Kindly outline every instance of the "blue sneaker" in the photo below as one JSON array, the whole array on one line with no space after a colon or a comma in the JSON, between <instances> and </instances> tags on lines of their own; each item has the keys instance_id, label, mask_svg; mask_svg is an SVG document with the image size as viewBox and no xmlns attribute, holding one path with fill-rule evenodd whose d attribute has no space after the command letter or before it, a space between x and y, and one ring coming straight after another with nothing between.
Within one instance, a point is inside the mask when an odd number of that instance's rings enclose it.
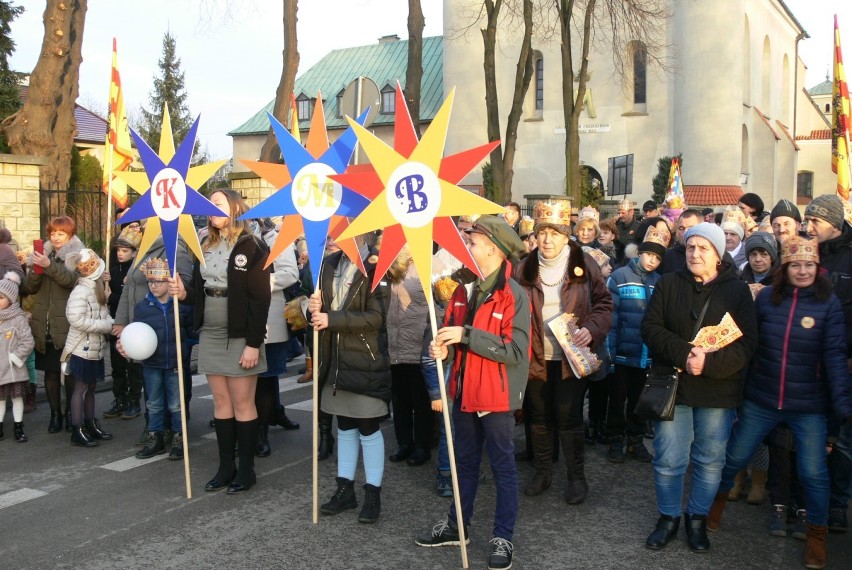
<instances>
[{"instance_id":1,"label":"blue sneaker","mask_svg":"<svg viewBox=\"0 0 852 570\"><path fill-rule=\"evenodd\" d=\"M449 498L453 498L453 490L451 478L448 476L443 475L439 473L436 477L435 484L435 490L436 494L440 497Z\"/></svg>"}]
</instances>

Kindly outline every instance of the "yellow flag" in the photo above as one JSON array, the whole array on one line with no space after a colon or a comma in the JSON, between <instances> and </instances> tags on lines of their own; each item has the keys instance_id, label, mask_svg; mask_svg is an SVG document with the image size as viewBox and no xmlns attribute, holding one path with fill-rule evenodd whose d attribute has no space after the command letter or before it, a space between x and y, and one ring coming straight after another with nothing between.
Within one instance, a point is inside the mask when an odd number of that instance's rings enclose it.
<instances>
[{"instance_id":1,"label":"yellow flag","mask_svg":"<svg viewBox=\"0 0 852 570\"><path fill-rule=\"evenodd\" d=\"M298 111L297 103L295 97L296 96L291 92L291 120L290 131L293 137L301 144Z\"/></svg>"},{"instance_id":2,"label":"yellow flag","mask_svg":"<svg viewBox=\"0 0 852 570\"><path fill-rule=\"evenodd\" d=\"M850 197L850 170L849 155L850 133L850 99L843 65L839 29L837 15L835 15L834 26L835 43L834 58L834 67L832 129L832 169L837 175L837 193L844 200L848 201Z\"/></svg>"},{"instance_id":3,"label":"yellow flag","mask_svg":"<svg viewBox=\"0 0 852 570\"><path fill-rule=\"evenodd\" d=\"M108 129L105 141L103 191L112 197L119 206L126 207L127 203L127 184L115 176L115 172L128 170L133 158L126 114L117 62L116 41L114 37L113 42L112 71L111 76L109 102Z\"/></svg>"}]
</instances>

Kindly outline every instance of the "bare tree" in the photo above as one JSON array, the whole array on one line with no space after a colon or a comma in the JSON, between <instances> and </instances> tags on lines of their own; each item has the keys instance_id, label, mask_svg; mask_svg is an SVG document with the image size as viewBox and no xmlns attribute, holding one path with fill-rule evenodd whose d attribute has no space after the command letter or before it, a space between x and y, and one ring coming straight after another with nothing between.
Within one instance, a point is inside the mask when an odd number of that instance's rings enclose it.
<instances>
[{"instance_id":1,"label":"bare tree","mask_svg":"<svg viewBox=\"0 0 852 570\"><path fill-rule=\"evenodd\" d=\"M533 31L533 0L523 0L522 11L524 26L520 51L518 56L511 108L507 118L505 135L502 139L502 144L492 151L490 157L497 195L502 203L512 199L513 164L517 140L517 130L523 110L523 103L533 75L533 54L531 46ZM484 46L484 67L486 101L487 133L489 141L500 140L500 119L496 72L496 56L497 34L504 0L485 0L484 4L487 18L486 27L481 30Z\"/></svg>"},{"instance_id":2,"label":"bare tree","mask_svg":"<svg viewBox=\"0 0 852 570\"><path fill-rule=\"evenodd\" d=\"M627 43L635 40L645 46L648 64L654 63L663 69L669 68L666 58L665 23L670 16L662 0L553 0L558 19L561 40L563 111L566 134L565 148L566 192L576 204L580 204L581 186L579 120L588 84L589 52L593 45L599 53L611 52L614 76L624 79L629 75L631 53L627 49ZM575 40L579 47L579 59L575 50ZM576 71L578 58L580 70Z\"/></svg>"},{"instance_id":3,"label":"bare tree","mask_svg":"<svg viewBox=\"0 0 852 570\"><path fill-rule=\"evenodd\" d=\"M280 81L276 91L276 96L272 114L280 121L286 124L286 117L290 108L291 96L295 87L295 81L300 59L297 43L297 20L298 0L283 0L283 28L284 46L282 54L283 65ZM280 162L280 149L271 128L261 151L260 160L264 162Z\"/></svg>"},{"instance_id":4,"label":"bare tree","mask_svg":"<svg viewBox=\"0 0 852 570\"><path fill-rule=\"evenodd\" d=\"M420 0L408 0L409 11L408 16L408 59L407 63L405 95L409 111L417 136L420 137L420 108L422 73L422 56L423 34L425 23Z\"/></svg>"},{"instance_id":5,"label":"bare tree","mask_svg":"<svg viewBox=\"0 0 852 570\"><path fill-rule=\"evenodd\" d=\"M71 149L77 128L74 116L74 106L79 92L79 70L82 60L81 52L85 19L87 8L87 0L47 0L43 17L44 35L39 59L31 75L27 100L20 110L3 120L2 127L11 150L16 154L29 154L48 158L48 162L41 170L41 185L45 188L66 188L70 178Z\"/></svg>"}]
</instances>

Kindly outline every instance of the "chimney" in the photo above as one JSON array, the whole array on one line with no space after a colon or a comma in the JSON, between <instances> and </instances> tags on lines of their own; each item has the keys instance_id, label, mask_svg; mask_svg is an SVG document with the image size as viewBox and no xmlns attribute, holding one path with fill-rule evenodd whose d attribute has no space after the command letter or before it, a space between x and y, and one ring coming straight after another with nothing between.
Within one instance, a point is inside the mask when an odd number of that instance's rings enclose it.
<instances>
[{"instance_id":1,"label":"chimney","mask_svg":"<svg viewBox=\"0 0 852 570\"><path fill-rule=\"evenodd\" d=\"M388 35L383 36L378 39L379 44L383 44L392 43L400 41L400 37L396 34Z\"/></svg>"}]
</instances>

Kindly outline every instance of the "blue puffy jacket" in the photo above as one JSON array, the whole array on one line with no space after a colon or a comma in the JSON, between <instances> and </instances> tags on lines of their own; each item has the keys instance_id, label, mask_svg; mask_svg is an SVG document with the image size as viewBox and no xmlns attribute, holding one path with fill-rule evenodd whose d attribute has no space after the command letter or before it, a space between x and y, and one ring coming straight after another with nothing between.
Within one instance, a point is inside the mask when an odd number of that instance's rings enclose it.
<instances>
[{"instance_id":1,"label":"blue puffy jacket","mask_svg":"<svg viewBox=\"0 0 852 570\"><path fill-rule=\"evenodd\" d=\"M176 369L178 365L175 340L174 315L173 303L171 299L165 304L161 303L149 292L144 299L134 307L134 322L142 322L150 326L157 335L158 343L155 353L143 362L143 366L160 369ZM192 307L185 304L179 304L179 313L181 332L181 341L182 354L185 360L189 360L189 349L187 341L192 320Z\"/></svg>"},{"instance_id":2,"label":"blue puffy jacket","mask_svg":"<svg viewBox=\"0 0 852 570\"><path fill-rule=\"evenodd\" d=\"M652 366L648 348L642 340L641 327L648 301L660 276L657 272L646 273L639 268L637 259L632 259L627 265L616 270L609 277L607 285L613 301L612 326L607 338L607 346L615 364L624 365L643 369Z\"/></svg>"},{"instance_id":3,"label":"blue puffy jacket","mask_svg":"<svg viewBox=\"0 0 852 570\"><path fill-rule=\"evenodd\" d=\"M792 288L779 305L774 305L771 300L772 286L762 289L755 300L759 334L759 346L745 389L746 399L769 408L797 412L827 414L832 406L841 417L852 417L852 384L847 366L845 322L841 303L835 295L821 302L816 299L814 288Z\"/></svg>"}]
</instances>

